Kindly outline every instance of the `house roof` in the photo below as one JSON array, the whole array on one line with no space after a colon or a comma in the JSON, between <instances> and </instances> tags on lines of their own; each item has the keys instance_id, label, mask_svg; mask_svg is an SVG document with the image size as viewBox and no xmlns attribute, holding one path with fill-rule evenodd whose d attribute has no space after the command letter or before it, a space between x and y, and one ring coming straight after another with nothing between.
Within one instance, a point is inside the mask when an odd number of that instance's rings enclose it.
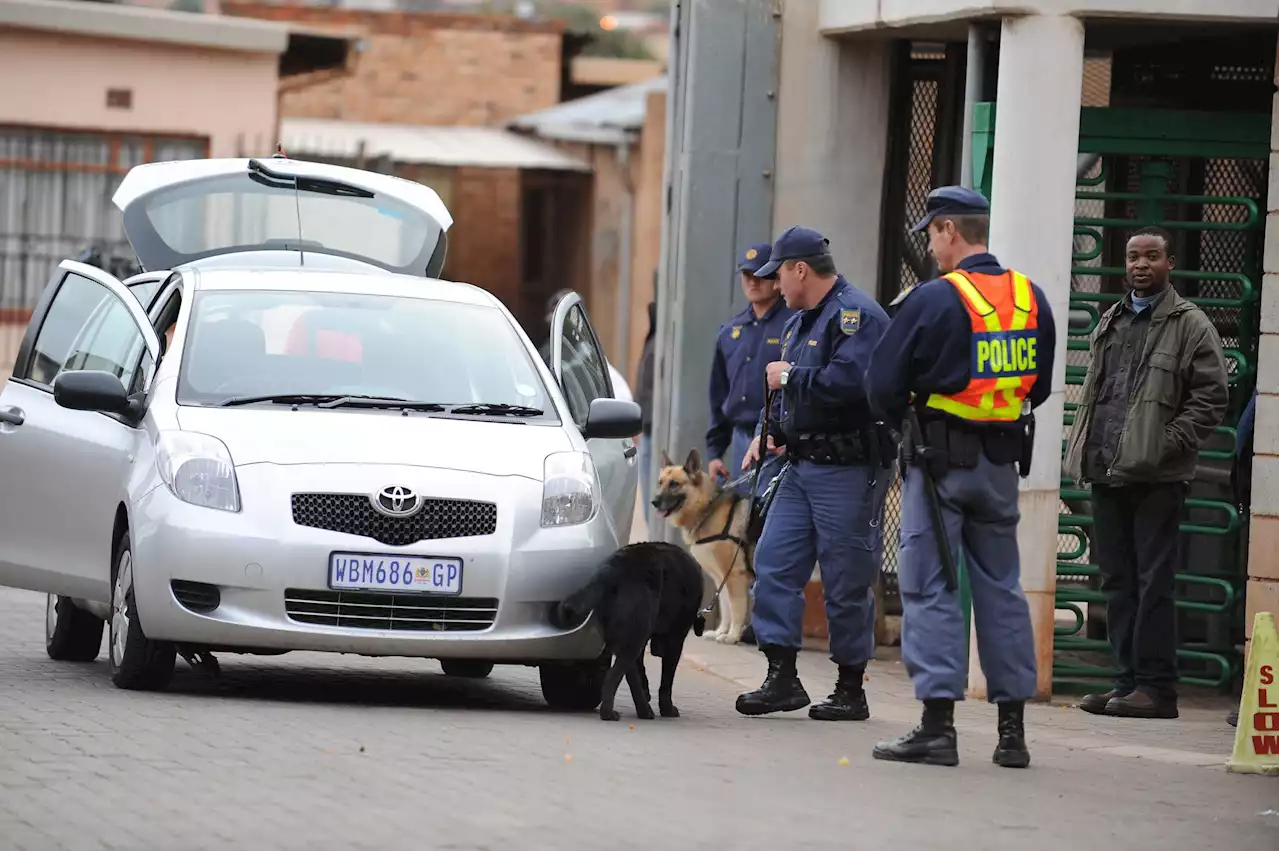
<instances>
[{"instance_id":1,"label":"house roof","mask_svg":"<svg viewBox=\"0 0 1280 851\"><path fill-rule=\"evenodd\" d=\"M638 83L617 87L514 118L507 122L508 127L528 132L545 139L596 144L617 144L631 141L644 123L646 98L650 92L666 90L668 83L667 75L663 75Z\"/></svg>"},{"instance_id":2,"label":"house roof","mask_svg":"<svg viewBox=\"0 0 1280 851\"><path fill-rule=\"evenodd\" d=\"M138 40L241 51L279 54L284 52L288 44L290 27L276 23L200 13L190 13L111 3L78 2L74 0L0 0L0 26L131 40Z\"/></svg>"},{"instance_id":3,"label":"house roof","mask_svg":"<svg viewBox=\"0 0 1280 851\"><path fill-rule=\"evenodd\" d=\"M281 144L289 155L333 157L352 159L357 157L363 142L363 156L370 158L385 156L397 162L457 167L497 167L587 172L591 169L586 163L550 145L500 128L482 127L442 127L364 123L336 120L293 117L281 119Z\"/></svg>"}]
</instances>

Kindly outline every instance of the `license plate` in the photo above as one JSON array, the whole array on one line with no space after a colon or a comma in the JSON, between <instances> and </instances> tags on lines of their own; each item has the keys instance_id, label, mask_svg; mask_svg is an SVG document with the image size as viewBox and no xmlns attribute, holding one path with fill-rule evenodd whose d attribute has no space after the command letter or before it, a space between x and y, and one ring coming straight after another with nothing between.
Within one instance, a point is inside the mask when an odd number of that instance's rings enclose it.
<instances>
[{"instance_id":1,"label":"license plate","mask_svg":"<svg viewBox=\"0 0 1280 851\"><path fill-rule=\"evenodd\" d=\"M456 558L405 556L383 556L354 553L334 553L330 555L329 586L336 590L368 590L445 595L460 595L462 586L462 560Z\"/></svg>"}]
</instances>

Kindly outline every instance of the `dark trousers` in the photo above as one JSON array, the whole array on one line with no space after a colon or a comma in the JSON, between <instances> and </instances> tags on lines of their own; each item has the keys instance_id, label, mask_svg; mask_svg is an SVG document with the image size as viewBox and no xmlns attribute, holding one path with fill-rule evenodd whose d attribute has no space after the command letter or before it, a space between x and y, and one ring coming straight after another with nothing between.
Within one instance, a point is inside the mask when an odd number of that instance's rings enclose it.
<instances>
[{"instance_id":1,"label":"dark trousers","mask_svg":"<svg viewBox=\"0 0 1280 851\"><path fill-rule=\"evenodd\" d=\"M1174 695L1177 678L1177 627L1174 600L1174 580L1180 549L1179 525L1188 488L1185 483L1157 483L1114 486L1094 484L1092 490L1096 556L1102 578L1102 589L1107 598L1107 631L1119 672L1115 685L1128 691L1138 687L1168 696Z\"/></svg>"}]
</instances>

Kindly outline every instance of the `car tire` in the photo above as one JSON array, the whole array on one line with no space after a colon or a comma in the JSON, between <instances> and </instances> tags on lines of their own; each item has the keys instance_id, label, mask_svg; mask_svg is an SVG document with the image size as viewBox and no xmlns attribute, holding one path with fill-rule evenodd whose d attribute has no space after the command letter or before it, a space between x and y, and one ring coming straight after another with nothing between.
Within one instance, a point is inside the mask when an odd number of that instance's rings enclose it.
<instances>
[{"instance_id":1,"label":"car tire","mask_svg":"<svg viewBox=\"0 0 1280 851\"><path fill-rule=\"evenodd\" d=\"M101 648L104 623L100 618L76 606L68 597L50 594L47 598L46 631L46 648L49 658L59 661L91 662L97 659Z\"/></svg>"},{"instance_id":2,"label":"car tire","mask_svg":"<svg viewBox=\"0 0 1280 851\"><path fill-rule=\"evenodd\" d=\"M452 677L481 679L489 676L494 667L493 663L480 660L457 659L440 660L441 667L445 675Z\"/></svg>"},{"instance_id":3,"label":"car tire","mask_svg":"<svg viewBox=\"0 0 1280 851\"><path fill-rule=\"evenodd\" d=\"M607 671L607 660L602 658L594 661L569 664L547 664L540 666L540 680L543 696L548 705L559 710L589 712L597 708L601 701L601 692L605 675Z\"/></svg>"},{"instance_id":4,"label":"car tire","mask_svg":"<svg viewBox=\"0 0 1280 851\"><path fill-rule=\"evenodd\" d=\"M126 533L116 550L112 580L112 611L108 632L109 666L112 682L119 688L130 690L164 690L173 676L176 662L176 644L154 641L146 637L138 616L133 581L133 565L129 538Z\"/></svg>"}]
</instances>

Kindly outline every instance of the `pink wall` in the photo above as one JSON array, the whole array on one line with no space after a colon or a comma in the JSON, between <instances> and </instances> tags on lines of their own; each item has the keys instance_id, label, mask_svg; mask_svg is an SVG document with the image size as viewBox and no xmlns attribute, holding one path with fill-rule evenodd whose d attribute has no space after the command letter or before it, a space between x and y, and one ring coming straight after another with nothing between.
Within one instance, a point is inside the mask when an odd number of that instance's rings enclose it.
<instances>
[{"instance_id":1,"label":"pink wall","mask_svg":"<svg viewBox=\"0 0 1280 851\"><path fill-rule=\"evenodd\" d=\"M269 154L275 148L278 56L271 54L234 52L150 42L115 41L0 27L0 123L97 131L126 131L208 137L211 157L237 156L237 138L243 134L248 154ZM107 89L132 89L132 109L107 108Z\"/></svg>"}]
</instances>

